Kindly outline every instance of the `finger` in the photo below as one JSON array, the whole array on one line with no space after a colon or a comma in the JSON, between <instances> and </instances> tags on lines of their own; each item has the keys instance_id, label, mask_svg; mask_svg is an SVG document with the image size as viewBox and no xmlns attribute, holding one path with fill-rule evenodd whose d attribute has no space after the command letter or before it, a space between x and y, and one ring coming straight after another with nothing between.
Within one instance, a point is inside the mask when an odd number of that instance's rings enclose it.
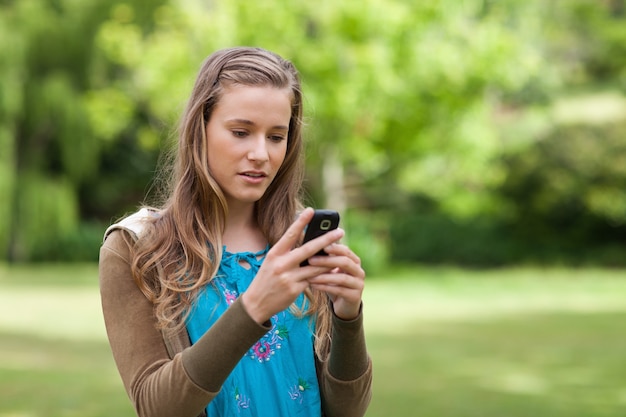
<instances>
[{"instance_id":1,"label":"finger","mask_svg":"<svg viewBox=\"0 0 626 417\"><path fill-rule=\"evenodd\" d=\"M354 288L349 288L341 286L336 285L322 284L310 284L310 288L314 291L319 291L325 293L330 296L334 303L338 301L336 300L341 300L355 306L359 304L362 299L362 289Z\"/></svg>"},{"instance_id":2,"label":"finger","mask_svg":"<svg viewBox=\"0 0 626 417\"><path fill-rule=\"evenodd\" d=\"M361 265L361 260L348 246L338 243L334 243L323 249L327 254L337 256L346 256L353 260L353 261L359 265Z\"/></svg>"},{"instance_id":3,"label":"finger","mask_svg":"<svg viewBox=\"0 0 626 417\"><path fill-rule=\"evenodd\" d=\"M360 264L360 261L357 256L357 262L352 257L343 255L336 255L334 256L315 256L309 259L309 264L315 266L320 266L339 270L343 273L362 279L365 277L365 273Z\"/></svg>"},{"instance_id":4,"label":"finger","mask_svg":"<svg viewBox=\"0 0 626 417\"><path fill-rule=\"evenodd\" d=\"M350 290L346 290L339 287L311 286L311 290L324 292L332 301L332 307L335 315L341 319L346 320L352 320L358 316L359 314L362 303L362 294L360 291Z\"/></svg>"},{"instance_id":5,"label":"finger","mask_svg":"<svg viewBox=\"0 0 626 417\"><path fill-rule=\"evenodd\" d=\"M344 236L345 232L341 228L337 228L326 233L308 242L294 250L294 254L303 260L308 259L315 255L326 247L329 246L338 241Z\"/></svg>"},{"instance_id":6,"label":"finger","mask_svg":"<svg viewBox=\"0 0 626 417\"><path fill-rule=\"evenodd\" d=\"M287 253L296 246L305 228L312 218L314 211L312 208L305 208L290 226L285 233L272 248L276 253Z\"/></svg>"},{"instance_id":7,"label":"finger","mask_svg":"<svg viewBox=\"0 0 626 417\"><path fill-rule=\"evenodd\" d=\"M293 275L293 279L297 281L309 281L313 278L319 276L330 273L333 270L327 267L313 266L306 266L304 267L300 267L294 270Z\"/></svg>"},{"instance_id":8,"label":"finger","mask_svg":"<svg viewBox=\"0 0 626 417\"><path fill-rule=\"evenodd\" d=\"M341 298L352 301L360 300L362 293L356 289L333 285L325 284L310 284L310 288L313 290L322 292L332 296L333 299L337 298Z\"/></svg>"},{"instance_id":9,"label":"finger","mask_svg":"<svg viewBox=\"0 0 626 417\"><path fill-rule=\"evenodd\" d=\"M308 280L310 284L320 287L337 288L341 288L349 290L357 290L362 291L364 287L364 282L362 278L340 273L323 273L309 279Z\"/></svg>"}]
</instances>

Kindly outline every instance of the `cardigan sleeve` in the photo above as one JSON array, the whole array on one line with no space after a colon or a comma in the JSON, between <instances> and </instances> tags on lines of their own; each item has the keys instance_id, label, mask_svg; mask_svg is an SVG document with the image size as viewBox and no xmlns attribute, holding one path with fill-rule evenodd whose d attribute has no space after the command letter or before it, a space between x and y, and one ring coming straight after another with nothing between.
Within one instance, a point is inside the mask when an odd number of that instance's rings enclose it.
<instances>
[{"instance_id":1,"label":"cardigan sleeve","mask_svg":"<svg viewBox=\"0 0 626 417\"><path fill-rule=\"evenodd\" d=\"M177 415L194 417L202 413L207 404L217 395L224 381L242 356L268 329L254 322L245 311L241 303L234 303L197 343L170 358L161 332L157 328L152 304L143 294L133 280L130 268L129 242L133 241L126 231L117 230L109 234L100 250L99 273L101 300L107 334L114 358L125 388L134 406L138 416L156 417Z\"/></svg>"},{"instance_id":2,"label":"cardigan sleeve","mask_svg":"<svg viewBox=\"0 0 626 417\"><path fill-rule=\"evenodd\" d=\"M362 310L358 317L350 321L345 321L333 315L332 324L332 340L329 358L323 362L318 360L316 364L317 368L323 409L325 417L363 417L371 401L373 372L371 359L367 352L363 324Z\"/></svg>"}]
</instances>

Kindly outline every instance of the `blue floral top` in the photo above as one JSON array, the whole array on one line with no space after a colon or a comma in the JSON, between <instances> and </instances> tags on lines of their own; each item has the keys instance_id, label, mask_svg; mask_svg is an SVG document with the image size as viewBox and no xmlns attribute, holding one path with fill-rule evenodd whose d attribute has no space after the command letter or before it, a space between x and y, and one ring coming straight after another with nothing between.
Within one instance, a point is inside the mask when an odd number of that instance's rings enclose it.
<instances>
[{"instance_id":1,"label":"blue floral top","mask_svg":"<svg viewBox=\"0 0 626 417\"><path fill-rule=\"evenodd\" d=\"M298 318L287 309L270 318L272 327L243 357L225 381L220 392L209 404L206 410L209 417L251 416L290 416L321 416L321 407L319 389L315 367L313 344L314 321L308 317ZM247 289L260 267L270 247L257 253L246 252L232 254L224 250L221 263L216 276L201 292L188 317L186 325L192 344L196 342L217 320L232 303ZM301 294L295 303L299 306L306 302Z\"/></svg>"}]
</instances>

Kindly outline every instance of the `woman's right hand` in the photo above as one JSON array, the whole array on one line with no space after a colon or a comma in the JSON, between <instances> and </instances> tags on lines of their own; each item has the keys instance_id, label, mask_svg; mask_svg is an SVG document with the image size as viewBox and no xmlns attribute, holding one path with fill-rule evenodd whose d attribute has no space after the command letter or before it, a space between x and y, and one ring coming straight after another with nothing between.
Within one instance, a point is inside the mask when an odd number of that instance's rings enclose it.
<instances>
[{"instance_id":1,"label":"woman's right hand","mask_svg":"<svg viewBox=\"0 0 626 417\"><path fill-rule=\"evenodd\" d=\"M330 268L315 266L300 267L301 262L313 256L319 251L332 244L338 242L343 236L345 232L341 229L335 229L295 249L305 228L312 218L314 213L313 209L307 208L299 216L275 245L269 251L260 269L247 290L241 297L245 308L249 315L258 323L264 323L277 313L289 307L295 300L309 285L308 279L329 272Z\"/></svg>"}]
</instances>

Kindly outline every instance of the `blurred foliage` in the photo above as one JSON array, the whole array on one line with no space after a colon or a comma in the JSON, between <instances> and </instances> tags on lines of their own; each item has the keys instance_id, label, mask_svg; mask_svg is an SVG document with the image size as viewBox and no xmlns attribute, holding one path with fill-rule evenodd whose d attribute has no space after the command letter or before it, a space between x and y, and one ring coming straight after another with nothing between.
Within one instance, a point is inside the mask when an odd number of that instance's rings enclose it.
<instances>
[{"instance_id":1,"label":"blurred foliage","mask_svg":"<svg viewBox=\"0 0 626 417\"><path fill-rule=\"evenodd\" d=\"M252 3L241 0L126 1L24 0L0 2L0 194L7 197L0 200L0 259L19 261L42 259L96 259L98 230L154 195L149 194L160 150L170 147L178 118L202 60L215 49L242 44L264 46L294 61L303 76L308 122L307 187L311 204L342 210L351 241L371 269L380 270L391 260L491 265L523 261L558 262L580 261L580 253L590 254L591 262L622 264L626 223L626 94L626 0L549 2L521 0L441 0L426 2L387 0L297 2L266 0Z\"/></svg>"}]
</instances>

